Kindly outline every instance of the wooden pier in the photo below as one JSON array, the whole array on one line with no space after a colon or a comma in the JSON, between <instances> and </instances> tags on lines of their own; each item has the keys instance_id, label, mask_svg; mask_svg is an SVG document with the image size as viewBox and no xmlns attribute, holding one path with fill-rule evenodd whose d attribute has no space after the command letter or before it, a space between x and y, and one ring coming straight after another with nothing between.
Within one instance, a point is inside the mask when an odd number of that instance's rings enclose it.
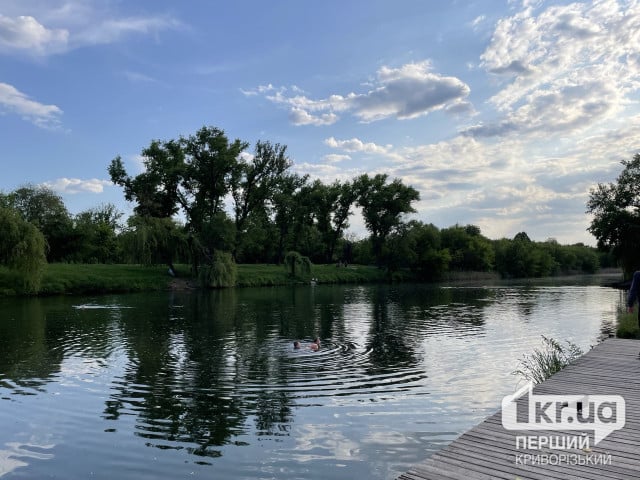
<instances>
[{"instance_id":1,"label":"wooden pier","mask_svg":"<svg viewBox=\"0 0 640 480\"><path fill-rule=\"evenodd\" d=\"M595 446L591 432L588 446L577 431L562 431L508 430L503 427L501 410L464 434L423 463L397 478L403 480L458 479L463 480L486 479L536 480L559 479L593 480L640 479L640 341L611 338L596 346L574 363L533 389L533 395L619 395L625 400L625 427L610 433ZM562 443L556 443L552 449L534 441L555 436L556 441L581 438L577 448L569 440L562 449ZM528 394L517 401L519 422L523 412L528 419ZM522 438L533 438L534 444L525 445Z\"/></svg>"}]
</instances>

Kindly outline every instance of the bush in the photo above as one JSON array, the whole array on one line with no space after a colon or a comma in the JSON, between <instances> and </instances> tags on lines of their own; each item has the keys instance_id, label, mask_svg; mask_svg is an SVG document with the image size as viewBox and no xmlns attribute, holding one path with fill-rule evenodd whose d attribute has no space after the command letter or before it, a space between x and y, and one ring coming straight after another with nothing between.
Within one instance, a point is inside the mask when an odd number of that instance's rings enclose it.
<instances>
[{"instance_id":1,"label":"bush","mask_svg":"<svg viewBox=\"0 0 640 480\"><path fill-rule=\"evenodd\" d=\"M222 252L215 249L212 260L211 265L204 265L200 268L199 275L199 279L201 286L208 288L218 288L231 287L235 286L237 275L237 266L231 254L227 252Z\"/></svg>"},{"instance_id":2,"label":"bush","mask_svg":"<svg viewBox=\"0 0 640 480\"><path fill-rule=\"evenodd\" d=\"M299 253L295 251L290 251L285 255L284 264L286 269L288 273L291 277L299 277L304 279L310 276L311 272L311 262L307 256L303 256Z\"/></svg>"}]
</instances>

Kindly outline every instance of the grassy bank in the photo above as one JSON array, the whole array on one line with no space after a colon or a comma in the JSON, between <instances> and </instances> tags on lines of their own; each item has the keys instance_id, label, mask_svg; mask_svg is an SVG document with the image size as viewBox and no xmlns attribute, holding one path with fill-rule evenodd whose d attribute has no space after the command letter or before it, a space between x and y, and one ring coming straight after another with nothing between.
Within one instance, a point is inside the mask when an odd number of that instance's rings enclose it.
<instances>
[{"instance_id":1,"label":"grassy bank","mask_svg":"<svg viewBox=\"0 0 640 480\"><path fill-rule=\"evenodd\" d=\"M350 266L346 268L333 265L312 265L311 277L316 279L318 283L324 284L339 283L366 283L387 281L385 270L369 266ZM238 265L238 271L237 286L242 287L262 286L285 285L293 283L304 283L299 279L291 279L283 266L259 264Z\"/></svg>"},{"instance_id":2,"label":"grassy bank","mask_svg":"<svg viewBox=\"0 0 640 480\"><path fill-rule=\"evenodd\" d=\"M171 279L167 273L167 267L143 267L136 265L113 265L57 264L46 264L38 295L76 294L91 293L150 291L168 290ZM21 281L18 275L4 268L0 268L0 295L4 296L19 295L23 294Z\"/></svg>"},{"instance_id":3,"label":"grassy bank","mask_svg":"<svg viewBox=\"0 0 640 480\"><path fill-rule=\"evenodd\" d=\"M631 313L621 310L618 314L618 324L616 332L617 337L621 338L625 338L640 339L640 331L638 327L638 321L637 312Z\"/></svg>"},{"instance_id":4,"label":"grassy bank","mask_svg":"<svg viewBox=\"0 0 640 480\"><path fill-rule=\"evenodd\" d=\"M145 267L137 265L117 265L57 264L46 265L39 292L40 295L134 292L139 291L157 291L168 290L178 283L168 275L166 266ZM382 282L388 280L384 270L367 266L352 266L345 268L332 265L313 265L311 275L319 283L363 283ZM291 279L283 266L259 264L255 265L238 265L237 287L256 287L308 283L309 280ZM0 296L23 295L20 277L6 268L0 267ZM187 282L196 283L189 275L189 266L179 265L177 269L182 286ZM409 279L401 275L393 278L400 281Z\"/></svg>"}]
</instances>

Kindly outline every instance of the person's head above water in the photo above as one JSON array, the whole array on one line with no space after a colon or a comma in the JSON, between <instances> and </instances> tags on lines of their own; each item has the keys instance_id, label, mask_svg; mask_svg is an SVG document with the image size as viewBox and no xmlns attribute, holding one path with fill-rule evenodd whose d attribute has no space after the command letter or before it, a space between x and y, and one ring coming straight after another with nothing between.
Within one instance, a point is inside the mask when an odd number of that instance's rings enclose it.
<instances>
[{"instance_id":1,"label":"person's head above water","mask_svg":"<svg viewBox=\"0 0 640 480\"><path fill-rule=\"evenodd\" d=\"M313 343L310 344L309 347L311 350L315 351L319 350L320 346L320 341L319 337L316 337L313 342Z\"/></svg>"},{"instance_id":2,"label":"person's head above water","mask_svg":"<svg viewBox=\"0 0 640 480\"><path fill-rule=\"evenodd\" d=\"M296 349L300 349L300 345L301 346L299 341L294 341L293 344L293 348Z\"/></svg>"}]
</instances>

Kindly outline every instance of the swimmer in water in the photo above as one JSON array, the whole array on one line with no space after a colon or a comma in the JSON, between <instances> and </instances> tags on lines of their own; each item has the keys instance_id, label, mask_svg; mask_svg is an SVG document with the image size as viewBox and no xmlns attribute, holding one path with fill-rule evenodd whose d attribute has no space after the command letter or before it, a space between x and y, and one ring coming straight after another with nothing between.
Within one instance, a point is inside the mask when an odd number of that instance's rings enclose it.
<instances>
[{"instance_id":1,"label":"swimmer in water","mask_svg":"<svg viewBox=\"0 0 640 480\"><path fill-rule=\"evenodd\" d=\"M310 344L309 347L312 351L318 351L320 347L320 341L319 337L316 337L313 343Z\"/></svg>"},{"instance_id":2,"label":"swimmer in water","mask_svg":"<svg viewBox=\"0 0 640 480\"><path fill-rule=\"evenodd\" d=\"M301 347L301 345L299 341L294 341L293 343L293 347L295 350L299 350Z\"/></svg>"}]
</instances>

